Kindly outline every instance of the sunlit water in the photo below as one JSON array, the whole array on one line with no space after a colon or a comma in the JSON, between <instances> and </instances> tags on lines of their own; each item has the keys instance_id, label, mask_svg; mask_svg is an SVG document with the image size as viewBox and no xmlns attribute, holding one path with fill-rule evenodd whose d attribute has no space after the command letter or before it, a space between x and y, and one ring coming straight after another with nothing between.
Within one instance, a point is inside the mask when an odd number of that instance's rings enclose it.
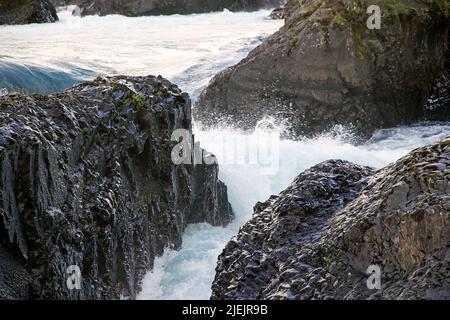
<instances>
[{"instance_id":1,"label":"sunlit water","mask_svg":"<svg viewBox=\"0 0 450 320\"><path fill-rule=\"evenodd\" d=\"M4 87L10 91L49 92L62 90L80 81L90 79L99 74L118 74L137 75L160 74L175 82L195 98L213 75L243 58L248 52L281 26L281 22L266 20L269 11L260 11L255 13L232 13L228 12L183 16L127 18L119 16L76 18L70 16L69 12L60 13L61 22L54 24L0 27L0 95ZM214 278L217 257L227 242L250 217L255 203L281 191L303 170L322 161L333 158L349 160L359 164L381 167L399 158L415 148L438 140L450 134L450 124L418 124L414 126L378 131L368 143L359 146L352 144L352 134L336 128L328 135L300 141L279 140L279 134L282 128L276 128L269 132L262 129L249 133L233 131L226 128L205 131L199 128L195 130L197 140L201 141L203 147L216 154L220 164L220 177L227 184L231 203L236 215L235 221L227 228L212 227L206 224L191 225L186 231L183 238L183 248L178 252L167 250L164 256L156 259L153 271L148 273L144 280L140 299L208 299L211 293L211 284ZM250 162L249 158L238 159L242 152L250 154L255 152L252 146L267 146L266 153L258 149L257 156Z\"/></svg>"}]
</instances>

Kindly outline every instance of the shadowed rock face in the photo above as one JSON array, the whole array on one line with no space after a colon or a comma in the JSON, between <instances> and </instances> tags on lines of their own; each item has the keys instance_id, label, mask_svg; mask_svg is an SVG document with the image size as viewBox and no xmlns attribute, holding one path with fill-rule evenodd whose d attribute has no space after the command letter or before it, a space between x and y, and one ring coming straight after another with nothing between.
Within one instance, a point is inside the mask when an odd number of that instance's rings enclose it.
<instances>
[{"instance_id":1,"label":"shadowed rock face","mask_svg":"<svg viewBox=\"0 0 450 320\"><path fill-rule=\"evenodd\" d=\"M31 298L84 299L118 298L121 293L133 297L138 293L141 278L151 268L155 257L162 254L165 247L180 248L182 232L189 223L208 222L214 225L225 225L231 220L232 214L225 185L218 181L218 165L174 165L170 156L175 143L169 140L174 129L191 130L191 105L188 95L163 78L148 76L99 78L59 94L26 96L16 95L0 97L0 234L0 263L11 261L26 271L30 280L23 288L11 290L0 276L0 297L23 297L22 292L29 292ZM71 264L81 268L82 290L68 290L66 285L67 269Z\"/></svg>"},{"instance_id":2,"label":"shadowed rock face","mask_svg":"<svg viewBox=\"0 0 450 320\"><path fill-rule=\"evenodd\" d=\"M437 144L415 150L395 163L373 174L372 169L361 167L343 161L329 161L318 165L303 173L281 194L255 206L254 216L240 231L237 237L230 242L220 256L213 288L214 299L389 299L450 299L450 138ZM368 290L366 269L372 265L378 266L381 271L381 290Z\"/></svg>"},{"instance_id":3,"label":"shadowed rock face","mask_svg":"<svg viewBox=\"0 0 450 320\"><path fill-rule=\"evenodd\" d=\"M0 25L7 24L20 24L41 23L54 22L59 20L55 9L52 3L47 0L0 0Z\"/></svg>"},{"instance_id":4,"label":"shadowed rock face","mask_svg":"<svg viewBox=\"0 0 450 320\"><path fill-rule=\"evenodd\" d=\"M66 4L76 4L83 8L83 15L90 15L97 14L101 15L114 14L120 14L128 16L160 15L163 14L181 14L202 13L214 11L221 11L225 9L233 11L250 11L277 6L284 3L284 0L170 0L166 1L158 0L129 0L125 1L121 0L67 0Z\"/></svg>"},{"instance_id":5,"label":"shadowed rock face","mask_svg":"<svg viewBox=\"0 0 450 320\"><path fill-rule=\"evenodd\" d=\"M273 10L268 17L269 19L276 20L284 19L285 17L285 9L284 7L280 7Z\"/></svg>"},{"instance_id":6,"label":"shadowed rock face","mask_svg":"<svg viewBox=\"0 0 450 320\"><path fill-rule=\"evenodd\" d=\"M288 3L285 11L286 19L285 26L254 50L243 61L215 76L199 98L193 115L205 125L223 122L246 129L253 128L260 119L267 115L275 116L288 126L293 137L313 135L328 130L335 125L351 126L364 138L370 137L374 130L409 123L425 116L425 103L434 82L442 73L445 63L445 55L448 46L449 8L446 1L415 2L403 0L375 1L333 0L293 0ZM381 30L369 30L366 25L368 15L365 11L370 4L379 4L383 15ZM450 118L450 112L447 107L446 117Z\"/></svg>"}]
</instances>

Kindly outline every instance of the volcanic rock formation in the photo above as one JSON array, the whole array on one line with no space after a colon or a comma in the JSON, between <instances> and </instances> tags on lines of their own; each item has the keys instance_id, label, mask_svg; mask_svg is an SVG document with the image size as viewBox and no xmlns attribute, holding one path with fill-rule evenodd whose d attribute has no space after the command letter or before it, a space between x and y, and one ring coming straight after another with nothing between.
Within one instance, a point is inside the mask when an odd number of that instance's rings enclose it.
<instances>
[{"instance_id":1,"label":"volcanic rock formation","mask_svg":"<svg viewBox=\"0 0 450 320\"><path fill-rule=\"evenodd\" d=\"M212 298L217 299L450 299L450 138L433 145L417 149L395 163L379 171L342 161L326 161L300 174L288 188L279 195L255 206L253 217L228 244L219 258ZM373 287L376 282L372 276L379 271L381 288Z\"/></svg>"},{"instance_id":2,"label":"volcanic rock formation","mask_svg":"<svg viewBox=\"0 0 450 320\"><path fill-rule=\"evenodd\" d=\"M47 0L0 0L0 25L7 24L20 24L41 23L54 22L59 20L55 8L51 2Z\"/></svg>"},{"instance_id":3,"label":"volcanic rock formation","mask_svg":"<svg viewBox=\"0 0 450 320\"><path fill-rule=\"evenodd\" d=\"M121 14L127 16L165 15L172 14L180 14L203 13L214 11L222 11L225 9L232 11L252 11L265 8L272 8L283 4L285 0L167 0L169 1L156 0L66 0L64 4L75 4L82 8L82 15L94 15ZM60 4L62 0L53 0Z\"/></svg>"}]
</instances>

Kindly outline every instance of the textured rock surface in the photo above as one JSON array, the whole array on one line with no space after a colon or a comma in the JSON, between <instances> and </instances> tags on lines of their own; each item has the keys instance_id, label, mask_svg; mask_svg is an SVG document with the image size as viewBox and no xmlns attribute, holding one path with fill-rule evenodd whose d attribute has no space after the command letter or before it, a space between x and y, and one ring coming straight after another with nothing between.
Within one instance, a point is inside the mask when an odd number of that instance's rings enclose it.
<instances>
[{"instance_id":1,"label":"textured rock surface","mask_svg":"<svg viewBox=\"0 0 450 320\"><path fill-rule=\"evenodd\" d=\"M392 0L386 1L324 0L291 0L286 7L286 23L281 29L253 51L240 63L218 74L203 92L194 111L194 116L206 125L224 121L243 128L252 128L264 115L272 115L286 122L293 136L311 135L327 130L334 125L353 126L362 137L368 137L375 129L389 127L422 119L425 111L424 105L433 83L442 74L448 45L449 13L449 1L420 1ZM379 4L383 13L381 30L369 30L366 26L368 15L365 11L370 4Z\"/></svg>"},{"instance_id":2,"label":"textured rock surface","mask_svg":"<svg viewBox=\"0 0 450 320\"><path fill-rule=\"evenodd\" d=\"M221 11L225 9L233 11L251 11L264 8L268 8L278 6L284 2L283 0L170 0L166 1L160 0L129 0L125 1L119 0L67 0L66 4L76 4L83 8L83 14L88 15L97 14L101 15L112 14L120 14L128 16L158 15L165 14L180 14L201 13L215 11Z\"/></svg>"},{"instance_id":3,"label":"textured rock surface","mask_svg":"<svg viewBox=\"0 0 450 320\"><path fill-rule=\"evenodd\" d=\"M51 2L47 0L0 0L0 25L7 24L18 24L41 23L53 22L58 21L58 17L55 8Z\"/></svg>"},{"instance_id":4,"label":"textured rock surface","mask_svg":"<svg viewBox=\"0 0 450 320\"><path fill-rule=\"evenodd\" d=\"M426 104L426 119L428 120L441 121L448 118L449 113L450 115L450 50L447 51L445 69L440 78L438 78L434 85ZM450 41L450 32L448 37Z\"/></svg>"},{"instance_id":5,"label":"textured rock surface","mask_svg":"<svg viewBox=\"0 0 450 320\"><path fill-rule=\"evenodd\" d=\"M167 80L150 76L132 78L122 77L100 78L55 95L11 95L0 98L0 245L5 253L0 256L1 268L9 268L3 261L21 265L27 272L31 281L28 291L32 298L87 299L116 298L121 294L134 297L144 274L152 267L154 257L162 254L165 247L180 248L182 232L189 223L208 222L214 225L226 225L232 217L225 185L218 181L218 165L174 165L171 159L171 152L176 142L170 141L173 129L191 129L191 103L188 96ZM68 290L66 286L66 268L71 265L79 265L82 275L82 290ZM4 298L21 290L9 289L0 276L0 293Z\"/></svg>"},{"instance_id":6,"label":"textured rock surface","mask_svg":"<svg viewBox=\"0 0 450 320\"><path fill-rule=\"evenodd\" d=\"M434 145L418 149L391 165L369 177L371 169L359 167L345 162L325 162L304 172L281 194L255 206L254 216L240 231L237 237L228 244L219 259L216 278L213 287L213 299L229 298L234 299L253 298L268 299L450 299L450 138ZM368 290L366 268L375 264L381 268L381 290ZM368 184L361 192L361 187Z\"/></svg>"}]
</instances>

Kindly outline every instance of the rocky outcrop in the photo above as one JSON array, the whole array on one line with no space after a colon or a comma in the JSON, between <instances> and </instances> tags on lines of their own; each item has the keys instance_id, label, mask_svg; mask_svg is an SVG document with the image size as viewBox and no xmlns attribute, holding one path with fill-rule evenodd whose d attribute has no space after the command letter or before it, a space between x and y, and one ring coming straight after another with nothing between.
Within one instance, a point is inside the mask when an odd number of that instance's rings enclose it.
<instances>
[{"instance_id":1,"label":"rocky outcrop","mask_svg":"<svg viewBox=\"0 0 450 320\"><path fill-rule=\"evenodd\" d=\"M118 298L121 294L133 298L138 291L142 277L151 268L155 257L162 254L165 247L180 248L183 230L189 223L208 222L214 225L225 225L231 220L232 214L225 185L217 179L218 169L217 164L177 165L173 163L171 153L177 141L171 141L171 134L176 129L186 129L193 143L191 128L191 103L189 97L176 86L161 77L118 77L99 78L63 92L51 95L8 95L0 98L0 270L7 268L6 276L0 276L0 298L23 298L26 291L31 298L82 299ZM68 266L78 266L82 275L81 290L69 290L66 284ZM11 278L27 271L19 288L11 288Z\"/></svg>"},{"instance_id":2,"label":"rocky outcrop","mask_svg":"<svg viewBox=\"0 0 450 320\"><path fill-rule=\"evenodd\" d=\"M391 165L371 175L371 169L340 161L329 161L318 165L299 175L291 185L278 196L273 196L266 202L256 204L253 218L241 229L237 237L229 242L219 259L216 278L213 287L213 298L218 299L441 299L450 299L450 138L434 145L418 149ZM378 270L380 274L379 290L376 286Z\"/></svg>"},{"instance_id":3,"label":"rocky outcrop","mask_svg":"<svg viewBox=\"0 0 450 320\"><path fill-rule=\"evenodd\" d=\"M253 128L260 119L267 115L273 116L283 122L294 137L309 136L329 130L333 125L343 125L351 127L364 138L369 136L377 129L410 123L426 116L425 103L434 82L442 74L448 43L449 16L450 9L447 1L421 1L391 0L387 1L323 0L292 0L287 4L285 25L265 42L250 53L244 60L214 77L200 97L193 115L205 125L211 125L221 122L246 129ZM370 4L378 4L382 11L381 29L368 30L367 23L369 16L366 12Z\"/></svg>"},{"instance_id":4,"label":"rocky outcrop","mask_svg":"<svg viewBox=\"0 0 450 320\"><path fill-rule=\"evenodd\" d=\"M222 11L225 9L232 11L251 11L278 6L284 2L284 0L171 0L167 1L155 0L130 0L126 1L118 0L69 0L65 3L79 5L82 9L82 15L96 15L119 14L127 16L165 15L170 14L180 14L203 13L215 11Z\"/></svg>"},{"instance_id":5,"label":"rocky outcrop","mask_svg":"<svg viewBox=\"0 0 450 320\"><path fill-rule=\"evenodd\" d=\"M51 2L47 0L2 0L0 3L0 25L9 24L21 24L40 23L55 22L59 20L55 8Z\"/></svg>"},{"instance_id":6,"label":"rocky outcrop","mask_svg":"<svg viewBox=\"0 0 450 320\"><path fill-rule=\"evenodd\" d=\"M286 18L285 17L285 8L283 7L278 7L280 8L276 8L273 10L272 11L268 17L268 19L274 20L278 20Z\"/></svg>"}]
</instances>

